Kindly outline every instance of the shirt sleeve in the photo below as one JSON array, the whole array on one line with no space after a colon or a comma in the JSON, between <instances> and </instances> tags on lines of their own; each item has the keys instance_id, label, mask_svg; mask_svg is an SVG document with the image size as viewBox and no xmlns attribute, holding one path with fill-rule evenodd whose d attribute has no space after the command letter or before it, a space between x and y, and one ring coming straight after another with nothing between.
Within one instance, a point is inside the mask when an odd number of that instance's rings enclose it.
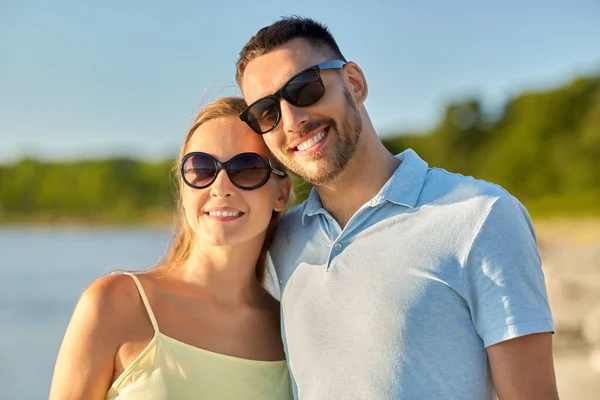
<instances>
[{"instance_id":1,"label":"shirt sleeve","mask_svg":"<svg viewBox=\"0 0 600 400\"><path fill-rule=\"evenodd\" d=\"M509 194L498 198L491 207L472 243L465 262L463 279L464 291L474 326L484 343L485 347L517 337L540 332L554 332L554 328L534 230L528 213L519 201Z\"/></svg>"}]
</instances>

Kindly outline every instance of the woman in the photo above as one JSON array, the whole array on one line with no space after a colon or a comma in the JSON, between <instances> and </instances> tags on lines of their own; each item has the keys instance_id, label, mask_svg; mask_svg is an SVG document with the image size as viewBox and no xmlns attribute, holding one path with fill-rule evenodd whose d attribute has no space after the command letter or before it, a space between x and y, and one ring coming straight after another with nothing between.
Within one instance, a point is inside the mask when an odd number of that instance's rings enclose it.
<instances>
[{"instance_id":1,"label":"woman","mask_svg":"<svg viewBox=\"0 0 600 400\"><path fill-rule=\"evenodd\" d=\"M291 184L290 180L269 153L261 138L239 119L238 115L246 106L242 98L224 98L215 101L202 110L187 135L178 162L180 188L179 203L180 225L170 252L162 265L147 272L135 274L113 274L97 280L83 294L73 314L56 363L50 398L59 399L287 399L291 398L291 386L279 331L279 305L261 285L265 275L267 248L280 213L287 205Z\"/></svg>"}]
</instances>

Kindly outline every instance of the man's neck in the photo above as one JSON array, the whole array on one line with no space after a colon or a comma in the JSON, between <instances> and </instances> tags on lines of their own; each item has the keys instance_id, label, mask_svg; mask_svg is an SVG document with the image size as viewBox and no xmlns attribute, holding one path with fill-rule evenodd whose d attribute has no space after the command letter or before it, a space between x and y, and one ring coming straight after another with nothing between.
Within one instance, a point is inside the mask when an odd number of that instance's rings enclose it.
<instances>
[{"instance_id":1,"label":"man's neck","mask_svg":"<svg viewBox=\"0 0 600 400\"><path fill-rule=\"evenodd\" d=\"M400 164L400 160L394 157L381 143L375 135L375 139L367 137L345 169L343 173L331 183L327 185L316 187L324 208L328 211L343 229L351 218L363 205L374 197L381 189L393 174Z\"/></svg>"}]
</instances>

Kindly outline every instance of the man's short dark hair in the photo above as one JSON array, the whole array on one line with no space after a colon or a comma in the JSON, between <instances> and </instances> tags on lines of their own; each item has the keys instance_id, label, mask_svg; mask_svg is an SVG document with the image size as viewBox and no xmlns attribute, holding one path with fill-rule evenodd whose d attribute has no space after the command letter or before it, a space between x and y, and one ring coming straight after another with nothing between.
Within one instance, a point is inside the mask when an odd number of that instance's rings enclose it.
<instances>
[{"instance_id":1,"label":"man's short dark hair","mask_svg":"<svg viewBox=\"0 0 600 400\"><path fill-rule=\"evenodd\" d=\"M297 16L293 16L283 18L268 26L262 28L248 41L241 51L236 67L236 81L241 88L243 74L249 62L256 58L269 52L295 38L302 38L306 40L316 49L322 51L329 56L335 59L346 61L330 31L325 25L309 18L305 18Z\"/></svg>"}]
</instances>

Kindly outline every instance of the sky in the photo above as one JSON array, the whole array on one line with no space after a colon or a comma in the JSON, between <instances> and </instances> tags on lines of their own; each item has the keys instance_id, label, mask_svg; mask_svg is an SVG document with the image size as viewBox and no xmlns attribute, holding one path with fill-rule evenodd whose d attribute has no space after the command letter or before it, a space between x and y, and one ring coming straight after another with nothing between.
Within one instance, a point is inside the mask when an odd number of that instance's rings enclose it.
<instances>
[{"instance_id":1,"label":"sky","mask_svg":"<svg viewBox=\"0 0 600 400\"><path fill-rule=\"evenodd\" d=\"M495 2L427 0L353 1L305 0L299 3L260 0L252 1L138 1L59 1L0 0L0 163L11 163L25 156L51 160L126 156L151 159L175 156L196 113L209 101L221 96L240 94L234 79L235 65L240 49L256 31L283 16L300 15L318 20L328 25L346 58L357 63L364 70L370 90L366 106L380 137L399 132L421 132L434 127L447 103L476 96L490 109L499 108L508 98L526 90L542 90L562 84L578 76L600 73L600 0L508 0Z\"/></svg>"}]
</instances>

